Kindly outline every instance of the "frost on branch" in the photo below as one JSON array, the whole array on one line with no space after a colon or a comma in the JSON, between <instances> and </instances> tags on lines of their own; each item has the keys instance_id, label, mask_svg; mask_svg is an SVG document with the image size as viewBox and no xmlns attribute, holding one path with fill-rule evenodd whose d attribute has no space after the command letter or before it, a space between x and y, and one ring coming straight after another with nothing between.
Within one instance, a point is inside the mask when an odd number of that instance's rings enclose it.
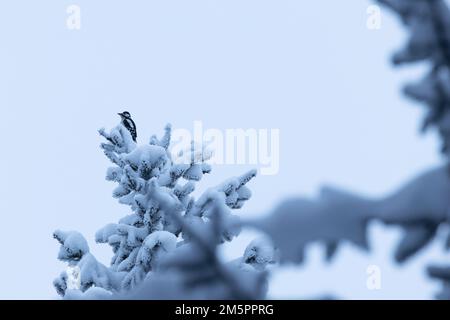
<instances>
[{"instance_id":1,"label":"frost on branch","mask_svg":"<svg viewBox=\"0 0 450 320\"><path fill-rule=\"evenodd\" d=\"M119 125L108 133L103 128L99 132L107 141L101 144L102 149L113 165L107 170L106 179L117 184L112 196L118 199L119 203L129 206L132 212L115 223L107 224L95 234L95 242L110 244L114 253L108 267L97 261L89 251L86 240L77 232L55 231L55 237L61 244L59 259L80 268L81 282L79 290L68 290L67 285L67 275L64 271L53 283L58 293L68 299L83 299L117 297L158 298L168 294L173 298L241 298L250 299L264 297L266 273L263 268L268 262L256 264L250 259L237 265L224 263L217 255L217 246L231 240L241 232L239 218L231 212L235 209L240 209L252 195L246 185L257 173L252 171L205 191L198 199L192 196L196 182L212 170L202 150L200 155L193 145L184 155L185 162L174 161L169 151L171 131L170 125L166 126L164 136L160 139L153 135L148 144L136 145L126 127Z\"/></svg>"}]
</instances>

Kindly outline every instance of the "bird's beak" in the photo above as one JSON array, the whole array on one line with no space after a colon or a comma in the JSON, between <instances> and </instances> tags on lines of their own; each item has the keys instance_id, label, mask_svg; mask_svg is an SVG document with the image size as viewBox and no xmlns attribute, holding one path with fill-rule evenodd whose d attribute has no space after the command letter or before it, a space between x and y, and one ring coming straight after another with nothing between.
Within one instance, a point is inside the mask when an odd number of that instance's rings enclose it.
<instances>
[{"instance_id":1,"label":"bird's beak","mask_svg":"<svg viewBox=\"0 0 450 320\"><path fill-rule=\"evenodd\" d=\"M123 114L122 113L118 113L119 116L123 116Z\"/></svg>"}]
</instances>

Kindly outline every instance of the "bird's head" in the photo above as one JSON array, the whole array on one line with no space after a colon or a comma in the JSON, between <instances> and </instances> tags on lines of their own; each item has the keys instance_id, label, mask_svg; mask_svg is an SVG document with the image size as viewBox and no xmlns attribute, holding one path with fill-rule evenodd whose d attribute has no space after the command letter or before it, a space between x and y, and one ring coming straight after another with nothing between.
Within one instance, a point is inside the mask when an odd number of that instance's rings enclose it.
<instances>
[{"instance_id":1,"label":"bird's head","mask_svg":"<svg viewBox=\"0 0 450 320\"><path fill-rule=\"evenodd\" d=\"M131 118L131 114L127 111L125 111L121 113L118 113L119 116L123 119L123 118L127 118L127 119Z\"/></svg>"}]
</instances>

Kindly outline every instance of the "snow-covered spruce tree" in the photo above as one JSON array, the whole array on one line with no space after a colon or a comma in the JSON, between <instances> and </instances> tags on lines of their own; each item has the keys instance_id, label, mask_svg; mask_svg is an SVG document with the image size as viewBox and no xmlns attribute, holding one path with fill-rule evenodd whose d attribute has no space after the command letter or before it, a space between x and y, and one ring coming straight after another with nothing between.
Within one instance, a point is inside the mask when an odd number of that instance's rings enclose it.
<instances>
[{"instance_id":1,"label":"snow-covered spruce tree","mask_svg":"<svg viewBox=\"0 0 450 320\"><path fill-rule=\"evenodd\" d=\"M378 0L378 2L390 8L399 15L409 32L409 38L407 44L392 57L395 65L419 62L427 62L430 68L427 74L419 82L406 85L404 91L407 96L426 105L427 109L427 115L424 122L423 129L431 127L436 128L442 140L442 152L446 155L447 161L450 154L450 13L447 2L443 0ZM448 168L443 168L428 178L428 196L425 202L433 206L435 210L423 210L395 216L384 215L382 218L385 222L398 224L410 231L408 241L412 254L429 242L434 236L440 224L450 223L450 203L449 172ZM430 276L443 281L443 290L437 297L443 299L450 299L450 267L443 267L431 266L428 270ZM450 233L445 244L450 249ZM426 207L422 203L420 207Z\"/></svg>"},{"instance_id":2,"label":"snow-covered spruce tree","mask_svg":"<svg viewBox=\"0 0 450 320\"><path fill-rule=\"evenodd\" d=\"M315 199L297 197L284 201L265 217L246 221L245 224L260 229L269 235L280 250L281 262L302 263L305 249L310 243L319 243L324 245L327 260L332 259L342 242L348 242L364 249L368 249L367 236L367 225L373 220L378 220L387 224L401 226L404 232L403 236L395 251L395 261L405 262L421 250L435 238L437 231L441 225L448 225L450 220L450 178L448 165L444 164L419 175L386 197L375 199L368 199L333 188L324 187ZM407 96L425 104L428 108L423 128L436 128L443 142L442 150L448 159L450 152L450 14L446 2L442 0L378 0L378 2L390 8L399 15L410 33L407 45L393 56L393 64L398 65L417 62L427 62L431 69L419 83L406 85L404 92ZM437 297L450 299L450 267L431 266L428 270L430 275L443 281L443 290ZM445 245L450 249L450 235L448 235Z\"/></svg>"},{"instance_id":3,"label":"snow-covered spruce tree","mask_svg":"<svg viewBox=\"0 0 450 320\"><path fill-rule=\"evenodd\" d=\"M264 297L266 289L266 277L265 266L274 261L275 253L269 242L252 242L242 257L230 263L223 263L217 253L217 245L231 240L240 233L239 218L230 212L234 209L240 209L252 194L245 185L256 175L256 171L251 171L237 178L233 178L216 187L209 189L196 200L191 194L194 190L195 182L211 171L203 150L197 151L193 143L191 149L178 156L186 161L173 160L170 151L171 125L166 126L164 136L160 139L153 135L148 144L137 145L126 128L120 124L108 133L103 129L98 131L107 141L100 146L113 165L107 170L106 179L118 183L112 194L122 204L129 206L132 212L117 223L107 225L97 232L95 238L96 242L110 244L114 253L109 267L102 264L90 253L87 242L80 233L73 231L55 231L54 236L61 245L58 258L79 269L80 279L80 288L68 288L68 276L65 271L53 282L58 293L65 298L175 298L251 299Z\"/></svg>"}]
</instances>

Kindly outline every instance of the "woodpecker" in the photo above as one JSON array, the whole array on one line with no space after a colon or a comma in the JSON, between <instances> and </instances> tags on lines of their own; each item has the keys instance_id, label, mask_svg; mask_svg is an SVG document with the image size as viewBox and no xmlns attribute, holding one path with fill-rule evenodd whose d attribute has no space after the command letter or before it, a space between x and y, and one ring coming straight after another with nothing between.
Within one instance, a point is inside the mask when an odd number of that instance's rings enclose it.
<instances>
[{"instance_id":1,"label":"woodpecker","mask_svg":"<svg viewBox=\"0 0 450 320\"><path fill-rule=\"evenodd\" d=\"M121 117L121 122L124 127L129 131L132 137L134 142L136 142L137 137L137 133L136 126L134 122L131 117L130 113L127 111L126 111L117 114Z\"/></svg>"}]
</instances>

